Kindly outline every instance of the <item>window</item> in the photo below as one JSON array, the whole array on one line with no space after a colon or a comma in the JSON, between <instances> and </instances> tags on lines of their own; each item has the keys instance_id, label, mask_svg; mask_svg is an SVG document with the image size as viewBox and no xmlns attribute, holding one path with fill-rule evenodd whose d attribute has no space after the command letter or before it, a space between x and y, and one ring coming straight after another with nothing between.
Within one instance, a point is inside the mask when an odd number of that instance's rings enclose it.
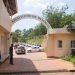
<instances>
[{"instance_id":1,"label":"window","mask_svg":"<svg viewBox=\"0 0 75 75\"><path fill-rule=\"evenodd\" d=\"M59 40L58 43L58 47L61 48L62 48L62 40Z\"/></svg>"},{"instance_id":2,"label":"window","mask_svg":"<svg viewBox=\"0 0 75 75\"><path fill-rule=\"evenodd\" d=\"M71 40L71 48L75 48L75 40Z\"/></svg>"}]
</instances>

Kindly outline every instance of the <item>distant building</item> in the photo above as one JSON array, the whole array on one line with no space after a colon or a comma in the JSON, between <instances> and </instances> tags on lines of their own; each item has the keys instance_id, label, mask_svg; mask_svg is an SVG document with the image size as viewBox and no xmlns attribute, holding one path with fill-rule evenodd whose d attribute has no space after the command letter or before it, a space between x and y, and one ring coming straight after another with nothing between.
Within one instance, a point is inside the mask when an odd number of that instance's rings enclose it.
<instances>
[{"instance_id":1,"label":"distant building","mask_svg":"<svg viewBox=\"0 0 75 75\"><path fill-rule=\"evenodd\" d=\"M9 55L9 49L10 43L10 39L11 35L10 37L11 27L12 21L10 16L14 15L17 11L16 0L0 0L0 56L1 54L0 62L3 62Z\"/></svg>"},{"instance_id":2,"label":"distant building","mask_svg":"<svg viewBox=\"0 0 75 75\"><path fill-rule=\"evenodd\" d=\"M75 32L70 32L66 29L68 28L53 28L55 29L51 29L48 34L48 38L46 52L48 57L61 57L62 56L71 54L72 50L75 50Z\"/></svg>"}]
</instances>

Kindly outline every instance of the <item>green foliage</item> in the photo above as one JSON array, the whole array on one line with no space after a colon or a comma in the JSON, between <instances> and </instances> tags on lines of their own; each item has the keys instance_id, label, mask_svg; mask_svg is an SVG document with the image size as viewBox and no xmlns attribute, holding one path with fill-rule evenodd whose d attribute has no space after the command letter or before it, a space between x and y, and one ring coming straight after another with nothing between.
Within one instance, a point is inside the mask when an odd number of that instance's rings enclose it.
<instances>
[{"instance_id":1,"label":"green foliage","mask_svg":"<svg viewBox=\"0 0 75 75\"><path fill-rule=\"evenodd\" d=\"M74 19L72 15L66 15L62 18L61 25L67 25L71 24Z\"/></svg>"},{"instance_id":2,"label":"green foliage","mask_svg":"<svg viewBox=\"0 0 75 75\"><path fill-rule=\"evenodd\" d=\"M50 7L49 7L45 10L43 11L43 15L53 28L60 28L64 26L65 25L71 25L73 20L74 22L75 20L75 11L71 14L66 14L66 10L69 8L67 6L60 8L62 9L57 8L53 8L52 6ZM34 38L38 36L39 38L41 34L42 35L45 35L47 32L47 30L45 26L40 23L41 24L37 24L34 29L32 28L28 29L30 30L23 29L22 31L18 29L14 32L12 32L12 34L13 42L24 41L25 42ZM72 31L75 31L73 28Z\"/></svg>"},{"instance_id":3,"label":"green foliage","mask_svg":"<svg viewBox=\"0 0 75 75\"><path fill-rule=\"evenodd\" d=\"M69 25L68 24L67 30L70 32L75 32L75 22L71 21L73 22Z\"/></svg>"},{"instance_id":4,"label":"green foliage","mask_svg":"<svg viewBox=\"0 0 75 75\"><path fill-rule=\"evenodd\" d=\"M12 36L13 42L18 42L18 39L15 32L12 32Z\"/></svg>"},{"instance_id":5,"label":"green foliage","mask_svg":"<svg viewBox=\"0 0 75 75\"><path fill-rule=\"evenodd\" d=\"M64 16L65 12L66 11L58 8L56 8L56 9L51 6L52 7L48 7L43 13L43 14L47 20L51 25L53 28L57 28L62 27L61 24L62 17ZM65 9L64 7L63 9Z\"/></svg>"},{"instance_id":6,"label":"green foliage","mask_svg":"<svg viewBox=\"0 0 75 75\"><path fill-rule=\"evenodd\" d=\"M21 38L21 30L18 29L14 32L12 32L12 36L13 42L19 42Z\"/></svg>"},{"instance_id":7,"label":"green foliage","mask_svg":"<svg viewBox=\"0 0 75 75\"><path fill-rule=\"evenodd\" d=\"M72 56L71 55L67 55L67 56L62 57L62 59L67 60L65 61L70 61L70 60Z\"/></svg>"},{"instance_id":8,"label":"green foliage","mask_svg":"<svg viewBox=\"0 0 75 75\"><path fill-rule=\"evenodd\" d=\"M34 30L35 36L45 35L47 32L47 30L45 26L40 23L41 24L36 25Z\"/></svg>"},{"instance_id":9,"label":"green foliage","mask_svg":"<svg viewBox=\"0 0 75 75\"><path fill-rule=\"evenodd\" d=\"M72 62L75 67L75 55L69 55L67 56L62 57L62 59L68 61Z\"/></svg>"},{"instance_id":10,"label":"green foliage","mask_svg":"<svg viewBox=\"0 0 75 75\"><path fill-rule=\"evenodd\" d=\"M39 36L44 35L48 32L47 31L46 27L41 24L37 24L39 25L36 25L34 29L30 28L29 30L23 29L22 31L18 29L14 32L12 32L13 43L14 42L25 42L29 40L31 40L38 36L41 37Z\"/></svg>"},{"instance_id":11,"label":"green foliage","mask_svg":"<svg viewBox=\"0 0 75 75\"><path fill-rule=\"evenodd\" d=\"M18 40L18 43L21 39L21 30L17 29L15 32L16 36Z\"/></svg>"},{"instance_id":12,"label":"green foliage","mask_svg":"<svg viewBox=\"0 0 75 75\"><path fill-rule=\"evenodd\" d=\"M60 28L64 26L64 25L68 25L71 24L72 21L75 21L75 12L72 14L66 14L66 12L68 8L67 6L60 8L62 9L57 8L53 8L52 6L50 7L48 7L45 11L44 9L43 14L46 19L50 24L53 28Z\"/></svg>"},{"instance_id":13,"label":"green foliage","mask_svg":"<svg viewBox=\"0 0 75 75\"><path fill-rule=\"evenodd\" d=\"M42 35L38 36L37 36L31 39L27 40L27 43L32 43L37 44L41 44L44 39L44 36Z\"/></svg>"},{"instance_id":14,"label":"green foliage","mask_svg":"<svg viewBox=\"0 0 75 75\"><path fill-rule=\"evenodd\" d=\"M32 39L34 36L34 32L32 32L28 34L29 39Z\"/></svg>"}]
</instances>

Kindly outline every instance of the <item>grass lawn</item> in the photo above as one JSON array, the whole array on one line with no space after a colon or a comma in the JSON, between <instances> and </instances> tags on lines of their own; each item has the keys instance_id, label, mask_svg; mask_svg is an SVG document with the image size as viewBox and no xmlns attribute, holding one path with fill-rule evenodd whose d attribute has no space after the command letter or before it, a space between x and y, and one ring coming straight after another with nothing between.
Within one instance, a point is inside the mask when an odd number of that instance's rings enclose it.
<instances>
[{"instance_id":1,"label":"grass lawn","mask_svg":"<svg viewBox=\"0 0 75 75\"><path fill-rule=\"evenodd\" d=\"M68 55L61 58L64 60L69 61L73 63L75 67L75 55Z\"/></svg>"}]
</instances>

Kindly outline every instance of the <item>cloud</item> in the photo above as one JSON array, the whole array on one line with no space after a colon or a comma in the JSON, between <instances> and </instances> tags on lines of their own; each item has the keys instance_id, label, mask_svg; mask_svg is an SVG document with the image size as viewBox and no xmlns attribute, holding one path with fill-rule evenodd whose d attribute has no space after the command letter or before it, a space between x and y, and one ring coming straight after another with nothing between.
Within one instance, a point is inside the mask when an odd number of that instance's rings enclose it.
<instances>
[{"instance_id":1,"label":"cloud","mask_svg":"<svg viewBox=\"0 0 75 75\"><path fill-rule=\"evenodd\" d=\"M33 5L34 2L37 2L33 0L25 0L25 4L24 2L25 6L29 6Z\"/></svg>"},{"instance_id":2,"label":"cloud","mask_svg":"<svg viewBox=\"0 0 75 75\"><path fill-rule=\"evenodd\" d=\"M72 0L68 0L70 1Z\"/></svg>"},{"instance_id":3,"label":"cloud","mask_svg":"<svg viewBox=\"0 0 75 75\"><path fill-rule=\"evenodd\" d=\"M32 12L28 10L26 11L25 12L25 13L30 14L32 14Z\"/></svg>"},{"instance_id":4,"label":"cloud","mask_svg":"<svg viewBox=\"0 0 75 75\"><path fill-rule=\"evenodd\" d=\"M56 6L60 8L66 5L67 4L63 1L65 0L25 0L24 6L25 5L27 7L37 8L41 9L39 8L46 9L47 6L55 6L56 8ZM72 0L67 0L70 1Z\"/></svg>"},{"instance_id":5,"label":"cloud","mask_svg":"<svg viewBox=\"0 0 75 75\"><path fill-rule=\"evenodd\" d=\"M41 23L37 20L33 20L33 22L36 24L38 24Z\"/></svg>"},{"instance_id":6,"label":"cloud","mask_svg":"<svg viewBox=\"0 0 75 75\"><path fill-rule=\"evenodd\" d=\"M46 9L46 8L48 5L48 3L43 4L45 3L36 3L38 4L33 7L38 8Z\"/></svg>"},{"instance_id":7,"label":"cloud","mask_svg":"<svg viewBox=\"0 0 75 75\"><path fill-rule=\"evenodd\" d=\"M29 6L30 2L29 0L25 0L25 6Z\"/></svg>"},{"instance_id":8,"label":"cloud","mask_svg":"<svg viewBox=\"0 0 75 75\"><path fill-rule=\"evenodd\" d=\"M60 8L61 8L67 4L61 1L56 5Z\"/></svg>"},{"instance_id":9,"label":"cloud","mask_svg":"<svg viewBox=\"0 0 75 75\"><path fill-rule=\"evenodd\" d=\"M24 6L25 5L27 7L40 8L41 8L45 9L49 4L49 2L45 0L35 0L37 1L33 0L25 0Z\"/></svg>"}]
</instances>

